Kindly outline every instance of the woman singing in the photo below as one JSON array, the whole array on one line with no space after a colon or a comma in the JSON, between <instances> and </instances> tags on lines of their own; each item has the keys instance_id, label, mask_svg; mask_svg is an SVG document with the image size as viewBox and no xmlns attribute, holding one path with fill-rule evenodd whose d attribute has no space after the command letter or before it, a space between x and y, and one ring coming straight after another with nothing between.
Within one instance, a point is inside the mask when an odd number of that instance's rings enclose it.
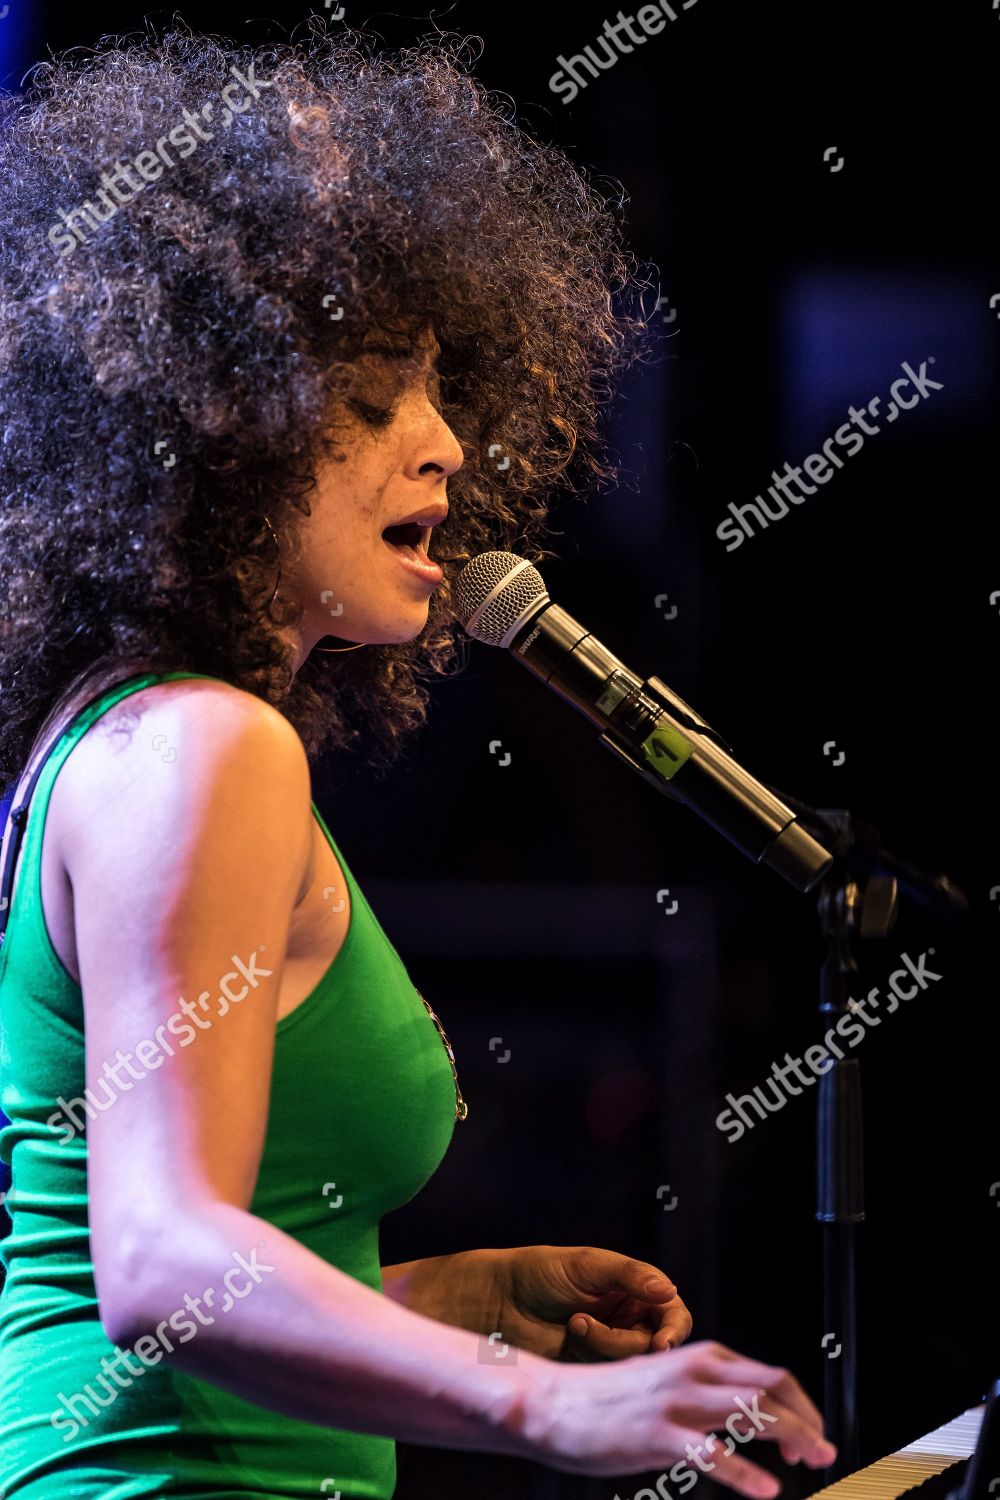
<instances>
[{"instance_id":1,"label":"woman singing","mask_svg":"<svg viewBox=\"0 0 1000 1500\"><path fill-rule=\"evenodd\" d=\"M378 1258L379 1220L415 1195L439 1165L465 1107L450 1050L311 800L310 765L321 752L359 752L384 769L425 717L425 678L461 664L448 591L464 560L494 546L540 560L550 494L607 476L597 435L612 376L643 348L644 324L611 311L633 277L611 209L560 151L534 142L470 76L464 42L440 37L395 55L317 22L304 42L252 49L182 31L109 41L38 66L25 96L3 100L0 189L0 776L18 809L40 764L25 826L9 820L4 853L17 856L0 957L0 1155L12 1171L0 1317L0 1488L6 1500L279 1500L392 1496L396 1440L520 1456L585 1476L661 1470L682 1495L701 1468L744 1495L774 1496L779 1483L740 1452L754 1434L776 1440L787 1462L831 1463L819 1415L792 1375L709 1342L686 1344L692 1319L660 1268L592 1246L484 1249L383 1267Z\"/></svg>"}]
</instances>

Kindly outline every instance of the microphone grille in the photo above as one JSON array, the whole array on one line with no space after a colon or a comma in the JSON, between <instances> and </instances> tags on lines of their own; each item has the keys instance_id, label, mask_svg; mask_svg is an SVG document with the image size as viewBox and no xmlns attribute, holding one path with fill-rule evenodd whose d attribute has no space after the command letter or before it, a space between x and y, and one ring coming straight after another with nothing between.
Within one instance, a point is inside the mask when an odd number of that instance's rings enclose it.
<instances>
[{"instance_id":1,"label":"microphone grille","mask_svg":"<svg viewBox=\"0 0 1000 1500\"><path fill-rule=\"evenodd\" d=\"M549 599L544 581L533 565L509 552L489 551L478 555L466 565L456 579L454 588L455 614L469 635L487 645L506 646L510 637L536 607Z\"/></svg>"}]
</instances>

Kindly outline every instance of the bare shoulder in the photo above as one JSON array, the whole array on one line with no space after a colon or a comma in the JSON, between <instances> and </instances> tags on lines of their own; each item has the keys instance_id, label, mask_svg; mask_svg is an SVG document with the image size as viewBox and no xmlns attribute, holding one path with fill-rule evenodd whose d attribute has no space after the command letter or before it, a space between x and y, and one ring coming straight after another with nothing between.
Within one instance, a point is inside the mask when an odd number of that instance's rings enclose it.
<instances>
[{"instance_id":1,"label":"bare shoulder","mask_svg":"<svg viewBox=\"0 0 1000 1500\"><path fill-rule=\"evenodd\" d=\"M126 761L133 772L153 759L169 764L180 750L179 741L192 754L223 759L235 750L245 751L250 741L259 741L270 749L284 740L290 753L297 748L304 760L305 751L293 726L280 711L253 694L225 682L206 679L184 679L153 684L130 694L100 716L81 738L73 754L78 765L85 761L93 769Z\"/></svg>"},{"instance_id":2,"label":"bare shoulder","mask_svg":"<svg viewBox=\"0 0 1000 1500\"><path fill-rule=\"evenodd\" d=\"M311 774L302 741L289 720L277 709L251 693L224 682L202 678L152 684L129 695L99 717L78 741L56 781L52 811L53 832L70 864L73 847L63 836L86 825L99 807L140 805L149 812L145 830L155 837L157 820L166 835L179 815L190 814L208 798L218 800L230 786L237 801L253 785L267 784L304 803L303 817L309 812Z\"/></svg>"}]
</instances>

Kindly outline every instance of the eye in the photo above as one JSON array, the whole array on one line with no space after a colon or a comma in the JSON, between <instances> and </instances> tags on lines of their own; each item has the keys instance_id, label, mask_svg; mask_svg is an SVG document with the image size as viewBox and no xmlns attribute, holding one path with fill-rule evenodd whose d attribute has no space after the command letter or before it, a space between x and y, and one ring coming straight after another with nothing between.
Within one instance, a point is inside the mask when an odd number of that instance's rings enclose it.
<instances>
[{"instance_id":1,"label":"eye","mask_svg":"<svg viewBox=\"0 0 1000 1500\"><path fill-rule=\"evenodd\" d=\"M374 427L385 427L391 424L396 414L396 408L384 409L359 400L355 399L350 402L351 406L366 423Z\"/></svg>"}]
</instances>

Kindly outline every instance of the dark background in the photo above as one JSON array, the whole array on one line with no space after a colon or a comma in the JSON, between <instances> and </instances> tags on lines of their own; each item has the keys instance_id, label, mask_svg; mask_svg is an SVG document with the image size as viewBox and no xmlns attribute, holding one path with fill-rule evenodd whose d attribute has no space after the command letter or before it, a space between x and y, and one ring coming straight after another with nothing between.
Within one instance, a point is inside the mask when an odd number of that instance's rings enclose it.
<instances>
[{"instance_id":1,"label":"dark background","mask_svg":"<svg viewBox=\"0 0 1000 1500\"><path fill-rule=\"evenodd\" d=\"M996 428L1000 293L996 208L1000 10L989 5L700 1L565 105L547 86L559 58L594 43L613 7L462 3L434 12L439 26L483 37L478 77L513 98L521 121L621 188L631 247L657 268L667 321L657 360L626 379L608 428L623 482L561 511L561 558L543 569L552 595L641 675L657 673L717 727L752 773L820 807L851 807L905 857L950 875L970 896L970 917L951 930L908 901L888 939L860 944L858 997L931 946L942 979L867 1035L858 1050L864 1082L867 1220L862 1229L861 1413L865 1463L971 1406L1000 1371L995 1283L1000 1167L997 1145L997 801L987 728L1000 626ZM417 747L387 779L348 763L318 767L314 794L355 876L450 1034L470 1114L426 1190L383 1224L384 1263L485 1245L594 1244L656 1261L674 1277L694 1316L695 1334L791 1367L819 1401L825 1360L815 1199L815 1089L731 1144L713 1123L729 1091L746 1094L780 1058L815 1041L819 942L815 896L802 896L616 763L584 721L504 654L475 646L467 673L435 688L432 721ZM730 501L749 502L787 462L798 465L859 408L930 357L929 373L945 387L880 431L813 497L730 554L715 534ZM615 1488L512 1462L401 1445L399 1500L443 1494L611 1497ZM15 0L0 27L0 75L9 89L47 49L84 44L171 14L134 4L29 9ZM250 40L291 31L309 9L201 3L180 13L193 25ZM347 19L399 45L433 29L418 5L406 17L349 0ZM790 1497L818 1487L820 1475L788 1472ZM656 896L666 887L679 908L671 917ZM617 1485L627 1498L644 1482L635 1475Z\"/></svg>"}]
</instances>

